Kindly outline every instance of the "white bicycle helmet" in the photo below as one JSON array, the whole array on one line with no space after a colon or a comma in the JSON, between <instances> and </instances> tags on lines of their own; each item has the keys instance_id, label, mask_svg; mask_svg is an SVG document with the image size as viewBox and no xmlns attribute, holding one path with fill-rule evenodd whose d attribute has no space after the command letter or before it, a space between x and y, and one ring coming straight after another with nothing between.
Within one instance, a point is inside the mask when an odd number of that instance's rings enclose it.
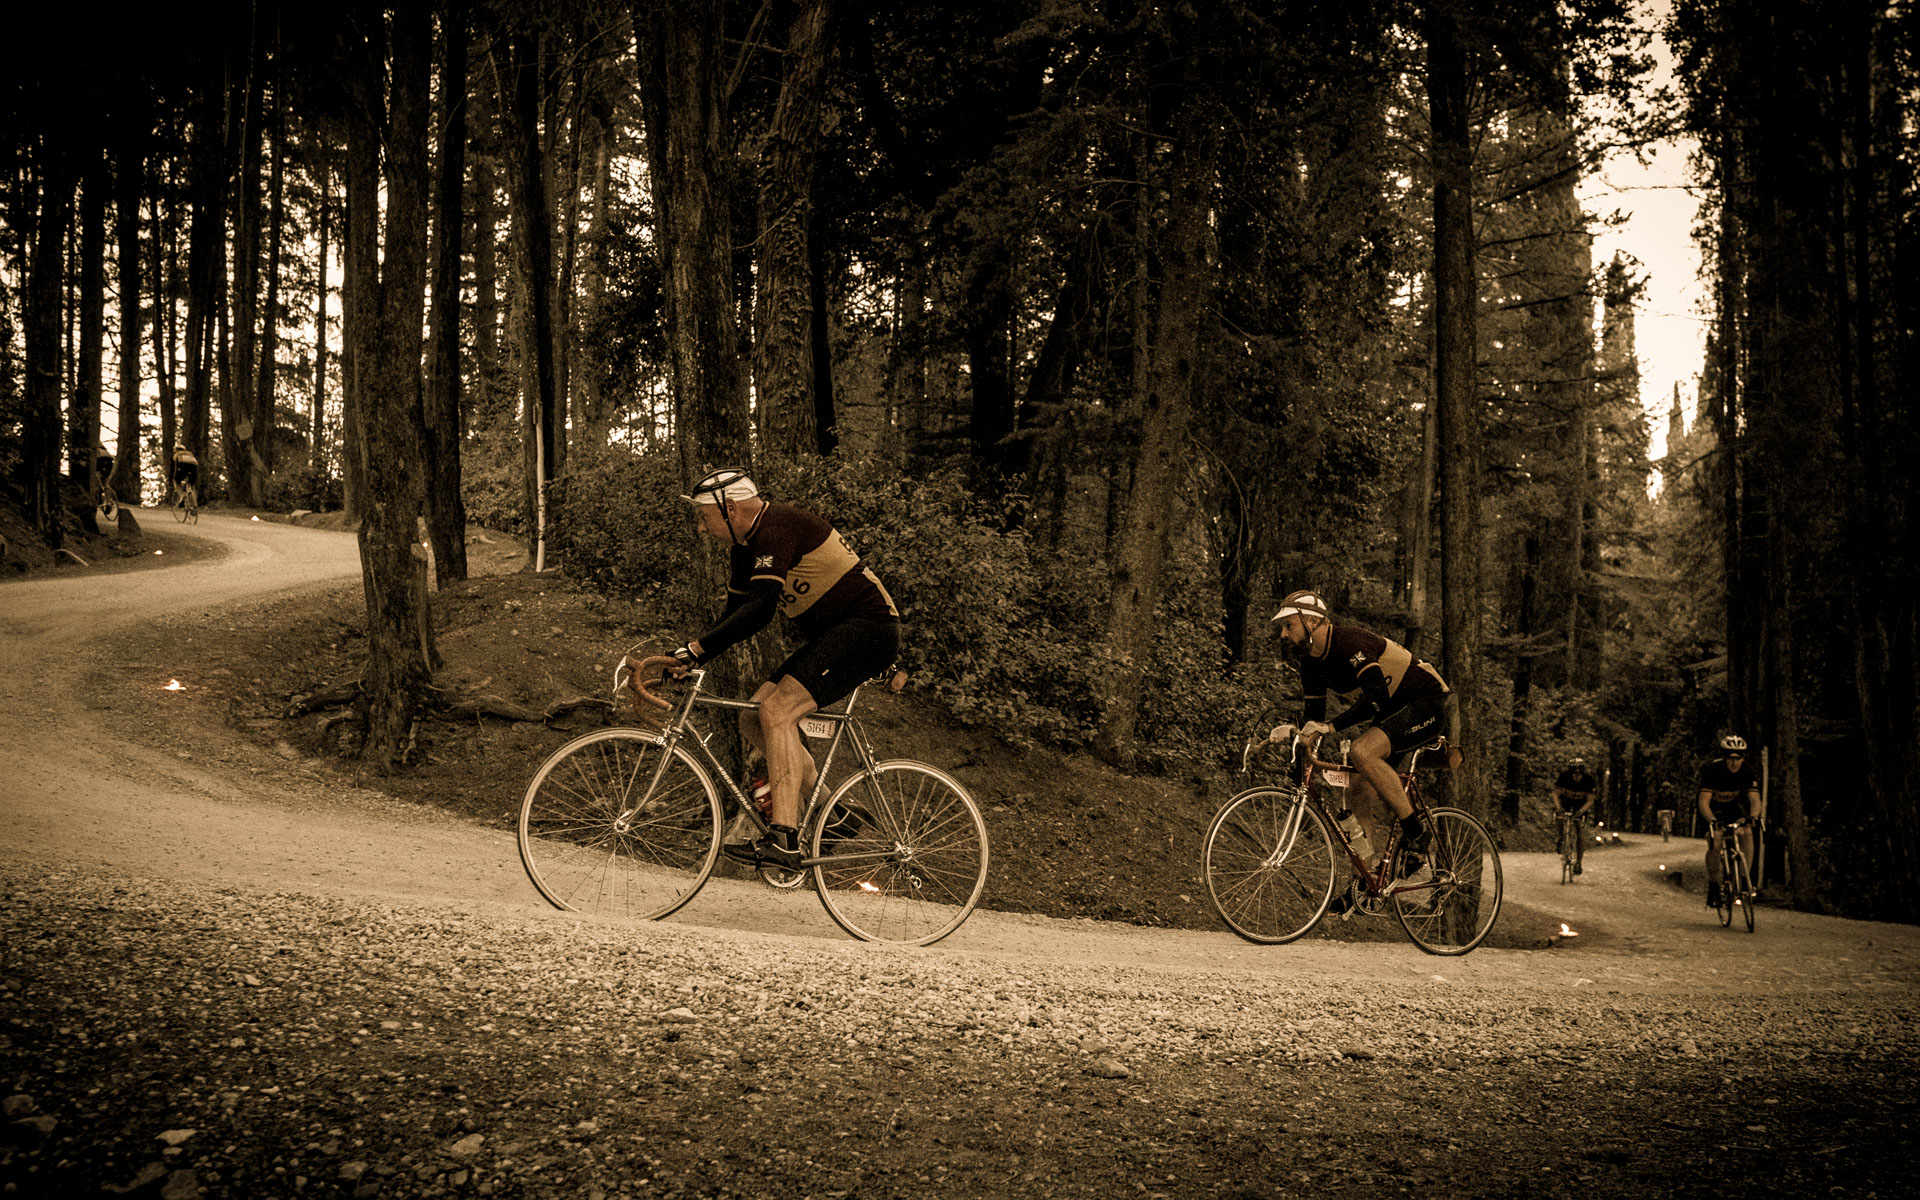
<instances>
[{"instance_id":1,"label":"white bicycle helmet","mask_svg":"<svg viewBox=\"0 0 1920 1200\"><path fill-rule=\"evenodd\" d=\"M1733 753L1737 752L1743 753L1748 749L1745 739L1736 735L1729 734L1723 736L1720 740L1719 746L1724 752Z\"/></svg>"}]
</instances>

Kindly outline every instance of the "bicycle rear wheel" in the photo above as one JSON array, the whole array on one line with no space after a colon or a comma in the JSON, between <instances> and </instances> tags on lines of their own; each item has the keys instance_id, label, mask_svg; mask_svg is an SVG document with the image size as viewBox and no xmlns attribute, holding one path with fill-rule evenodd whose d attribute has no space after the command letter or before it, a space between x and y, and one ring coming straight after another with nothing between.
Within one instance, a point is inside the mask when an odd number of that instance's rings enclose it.
<instances>
[{"instance_id":1,"label":"bicycle rear wheel","mask_svg":"<svg viewBox=\"0 0 1920 1200\"><path fill-rule=\"evenodd\" d=\"M1211 901L1226 925L1241 937L1260 944L1284 944L1305 935L1322 918L1331 899L1336 879L1336 842L1324 819L1291 791L1256 787L1230 798L1212 819L1203 846L1203 873Z\"/></svg>"},{"instance_id":2,"label":"bicycle rear wheel","mask_svg":"<svg viewBox=\"0 0 1920 1200\"><path fill-rule=\"evenodd\" d=\"M842 783L812 821L806 839L810 858L826 858L810 867L815 887L829 916L849 934L862 940L905 945L928 945L954 932L974 910L984 889L989 861L988 833L978 807L958 781L928 765L907 760L889 760L862 771Z\"/></svg>"},{"instance_id":3,"label":"bicycle rear wheel","mask_svg":"<svg viewBox=\"0 0 1920 1200\"><path fill-rule=\"evenodd\" d=\"M518 826L519 851L532 883L551 904L565 910L639 919L657 919L678 910L694 896L712 872L720 844L723 817L718 793L699 762L677 745L669 757L657 737L631 728L593 731L564 745L544 762L527 788Z\"/></svg>"},{"instance_id":4,"label":"bicycle rear wheel","mask_svg":"<svg viewBox=\"0 0 1920 1200\"><path fill-rule=\"evenodd\" d=\"M1417 947L1431 954L1452 956L1468 953L1483 941L1497 920L1503 893L1501 865L1495 844L1483 824L1462 810L1439 807L1428 812L1431 839L1427 855L1432 876L1416 884L1390 891L1391 905L1405 932Z\"/></svg>"}]
</instances>

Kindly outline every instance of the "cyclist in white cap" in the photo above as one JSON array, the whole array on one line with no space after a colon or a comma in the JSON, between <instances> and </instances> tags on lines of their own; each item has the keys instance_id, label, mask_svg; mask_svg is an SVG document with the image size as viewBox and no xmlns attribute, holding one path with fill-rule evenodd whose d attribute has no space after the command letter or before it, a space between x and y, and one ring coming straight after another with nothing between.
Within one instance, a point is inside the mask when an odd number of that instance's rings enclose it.
<instances>
[{"instance_id":1,"label":"cyclist in white cap","mask_svg":"<svg viewBox=\"0 0 1920 1200\"><path fill-rule=\"evenodd\" d=\"M1328 603L1317 592L1302 590L1286 595L1272 621L1279 622L1286 649L1296 658L1301 675L1304 701L1302 734L1315 744L1326 733L1336 733L1369 721L1373 726L1350 744L1350 760L1363 782L1386 801L1402 825L1402 846L1409 856L1423 856L1428 832L1419 825L1391 759L1432 740L1439 733L1448 686L1434 668L1394 642L1358 625L1332 623ZM1326 721L1327 695L1331 691L1352 701L1337 718ZM1350 803L1368 789L1358 786L1348 797Z\"/></svg>"},{"instance_id":2,"label":"cyclist in white cap","mask_svg":"<svg viewBox=\"0 0 1920 1200\"><path fill-rule=\"evenodd\" d=\"M900 616L888 592L837 531L822 518L791 504L767 501L743 468L723 468L706 474L683 499L692 504L703 532L731 545L726 607L718 624L673 653L687 668L705 663L766 627L777 610L790 619L806 643L778 666L752 696L758 714L742 714L742 733L766 757L771 797L771 833L761 838L722 846L728 857L748 864L794 868L801 862L798 834L800 796L814 785L818 771L801 738L798 724L805 715L840 699L893 664L901 648Z\"/></svg>"}]
</instances>

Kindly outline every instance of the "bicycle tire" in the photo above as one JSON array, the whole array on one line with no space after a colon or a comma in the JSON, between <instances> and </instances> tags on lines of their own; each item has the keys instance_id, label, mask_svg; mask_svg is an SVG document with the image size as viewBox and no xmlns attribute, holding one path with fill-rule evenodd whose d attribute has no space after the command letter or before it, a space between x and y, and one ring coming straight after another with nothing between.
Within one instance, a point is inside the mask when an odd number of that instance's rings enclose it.
<instances>
[{"instance_id":1,"label":"bicycle tire","mask_svg":"<svg viewBox=\"0 0 1920 1200\"><path fill-rule=\"evenodd\" d=\"M189 487L187 493L187 522L197 525L199 514L197 488Z\"/></svg>"},{"instance_id":2,"label":"bicycle tire","mask_svg":"<svg viewBox=\"0 0 1920 1200\"><path fill-rule=\"evenodd\" d=\"M1324 917L1335 890L1339 842L1323 817L1292 790L1261 787L1241 792L1224 803L1210 822L1203 844L1203 874L1211 903L1225 924L1240 937L1259 944L1286 944L1306 934Z\"/></svg>"},{"instance_id":3,"label":"bicycle tire","mask_svg":"<svg viewBox=\"0 0 1920 1200\"><path fill-rule=\"evenodd\" d=\"M1744 856L1736 855L1735 861L1739 876L1739 888L1738 903L1743 913L1746 928L1749 933L1754 932L1755 922L1755 893L1751 885L1751 881Z\"/></svg>"},{"instance_id":4,"label":"bicycle tire","mask_svg":"<svg viewBox=\"0 0 1920 1200\"><path fill-rule=\"evenodd\" d=\"M1563 824L1561 836L1561 845L1562 885L1572 884L1575 874L1575 850L1571 843L1574 836L1573 827L1569 824Z\"/></svg>"},{"instance_id":5,"label":"bicycle tire","mask_svg":"<svg viewBox=\"0 0 1920 1200\"><path fill-rule=\"evenodd\" d=\"M1723 847L1722 852L1722 876L1717 907L1719 923L1724 927L1730 927L1733 915L1736 884L1733 855ZM1723 834L1723 838L1731 838L1731 832Z\"/></svg>"},{"instance_id":6,"label":"bicycle tire","mask_svg":"<svg viewBox=\"0 0 1920 1200\"><path fill-rule=\"evenodd\" d=\"M909 760L887 760L844 781L810 819L805 838L810 858L823 859L809 868L815 888L828 915L849 935L864 941L902 945L929 945L953 933L975 909L983 892L990 860L987 830L978 806L958 782L935 767ZM845 808L858 813L858 821L830 817Z\"/></svg>"},{"instance_id":7,"label":"bicycle tire","mask_svg":"<svg viewBox=\"0 0 1920 1200\"><path fill-rule=\"evenodd\" d=\"M173 515L176 521L183 524L187 522L187 498L184 490L177 493L172 505Z\"/></svg>"},{"instance_id":8,"label":"bicycle tire","mask_svg":"<svg viewBox=\"0 0 1920 1200\"><path fill-rule=\"evenodd\" d=\"M1428 811L1430 883L1389 892L1390 904L1411 942L1427 953L1444 956L1464 955L1482 943L1497 921L1503 896L1503 880L1498 850L1484 825L1463 810L1438 807Z\"/></svg>"},{"instance_id":9,"label":"bicycle tire","mask_svg":"<svg viewBox=\"0 0 1920 1200\"><path fill-rule=\"evenodd\" d=\"M521 859L535 888L558 909L634 919L660 919L683 907L703 887L717 861L723 825L720 795L700 763L683 748L676 746L661 772L664 743L658 736L628 727L592 731L564 745L544 761L527 788L517 828Z\"/></svg>"}]
</instances>

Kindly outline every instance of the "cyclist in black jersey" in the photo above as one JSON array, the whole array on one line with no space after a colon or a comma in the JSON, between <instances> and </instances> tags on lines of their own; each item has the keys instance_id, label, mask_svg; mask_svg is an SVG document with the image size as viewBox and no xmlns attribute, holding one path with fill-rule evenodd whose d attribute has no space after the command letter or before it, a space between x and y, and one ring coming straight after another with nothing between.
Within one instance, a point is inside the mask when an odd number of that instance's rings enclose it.
<instances>
[{"instance_id":1,"label":"cyclist in black jersey","mask_svg":"<svg viewBox=\"0 0 1920 1200\"><path fill-rule=\"evenodd\" d=\"M1440 731L1448 687L1437 671L1398 644L1358 625L1334 625L1325 599L1310 591L1296 591L1285 597L1275 616L1288 649L1298 660L1304 695L1302 734L1315 744L1322 737L1370 721L1373 727L1352 742L1349 753L1362 781L1385 800L1402 825L1402 843L1411 856L1424 852L1428 832L1417 822L1392 760L1432 740ZM1330 691L1353 700L1330 724L1326 719L1327 696Z\"/></svg>"},{"instance_id":2,"label":"cyclist in black jersey","mask_svg":"<svg viewBox=\"0 0 1920 1200\"><path fill-rule=\"evenodd\" d=\"M805 641L752 695L758 712L742 714L742 734L767 758L772 832L758 840L725 844L723 851L738 862L793 868L801 862L797 831L801 795L815 784L819 770L801 739L798 722L809 713L840 699L893 664L901 648L900 615L886 589L828 522L797 506L765 500L743 469L727 468L708 473L687 496L704 533L731 544L726 606L718 624L673 653L685 668L704 664L764 628L778 611L787 617Z\"/></svg>"},{"instance_id":3,"label":"cyclist in black jersey","mask_svg":"<svg viewBox=\"0 0 1920 1200\"><path fill-rule=\"evenodd\" d=\"M1760 817L1760 795L1758 779L1746 757L1747 746L1743 738L1730 734L1720 738L1722 757L1709 762L1702 771L1698 801L1699 811L1709 825L1707 857L1708 907L1718 906L1722 870L1720 840L1735 823L1744 820L1757 823ZM1739 825L1734 830L1739 848L1750 864L1753 860L1752 831L1749 825Z\"/></svg>"},{"instance_id":4,"label":"cyclist in black jersey","mask_svg":"<svg viewBox=\"0 0 1920 1200\"><path fill-rule=\"evenodd\" d=\"M1583 818L1591 810L1598 781L1589 771L1583 757L1574 757L1568 761L1566 768L1556 777L1553 792L1558 811L1573 818L1567 827L1567 835L1575 840L1575 875L1583 874L1584 838L1582 832Z\"/></svg>"}]
</instances>

